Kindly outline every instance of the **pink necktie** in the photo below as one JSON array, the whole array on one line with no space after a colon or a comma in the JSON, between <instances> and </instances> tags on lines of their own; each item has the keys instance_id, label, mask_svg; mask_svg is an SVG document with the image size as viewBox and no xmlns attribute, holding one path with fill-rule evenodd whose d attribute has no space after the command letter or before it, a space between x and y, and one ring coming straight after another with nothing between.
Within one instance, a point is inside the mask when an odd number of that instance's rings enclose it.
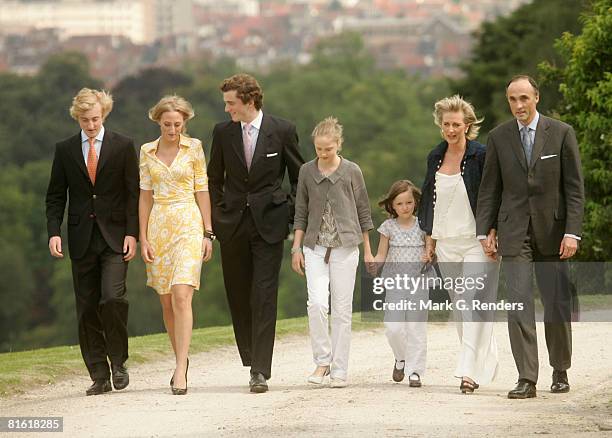
<instances>
[{"instance_id":1,"label":"pink necktie","mask_svg":"<svg viewBox=\"0 0 612 438\"><path fill-rule=\"evenodd\" d=\"M252 138L250 130L252 125L248 123L244 125L243 134L243 139L245 158L247 166L249 170L251 165L253 152L252 151Z\"/></svg>"},{"instance_id":2,"label":"pink necktie","mask_svg":"<svg viewBox=\"0 0 612 438\"><path fill-rule=\"evenodd\" d=\"M96 139L94 138L89 138L89 149L87 159L87 168L92 184L95 184L96 174L98 159L96 153L95 147L95 143Z\"/></svg>"}]
</instances>

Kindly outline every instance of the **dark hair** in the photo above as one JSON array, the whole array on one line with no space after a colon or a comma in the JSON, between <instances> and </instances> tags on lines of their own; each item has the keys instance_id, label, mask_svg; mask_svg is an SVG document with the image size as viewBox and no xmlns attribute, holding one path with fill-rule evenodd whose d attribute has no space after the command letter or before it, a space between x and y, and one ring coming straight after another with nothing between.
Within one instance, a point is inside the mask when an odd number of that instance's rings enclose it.
<instances>
[{"instance_id":1,"label":"dark hair","mask_svg":"<svg viewBox=\"0 0 612 438\"><path fill-rule=\"evenodd\" d=\"M379 207L384 208L387 213L393 218L397 218L398 216L392 205L395 198L402 193L409 191L411 191L415 202L414 210L417 211L421 198L421 190L409 180L400 180L393 183L384 199L378 202Z\"/></svg>"},{"instance_id":2,"label":"dark hair","mask_svg":"<svg viewBox=\"0 0 612 438\"><path fill-rule=\"evenodd\" d=\"M513 83L519 80L527 80L533 88L535 90L536 94L539 94L539 87L535 79L528 75L524 74L520 74L512 77L509 81L506 86L506 89Z\"/></svg>"},{"instance_id":3,"label":"dark hair","mask_svg":"<svg viewBox=\"0 0 612 438\"><path fill-rule=\"evenodd\" d=\"M243 74L237 74L225 79L220 86L220 91L225 92L235 90L236 92L236 96L245 104L246 104L252 101L257 110L261 109L263 105L263 90L255 78L250 75L241 73Z\"/></svg>"}]
</instances>

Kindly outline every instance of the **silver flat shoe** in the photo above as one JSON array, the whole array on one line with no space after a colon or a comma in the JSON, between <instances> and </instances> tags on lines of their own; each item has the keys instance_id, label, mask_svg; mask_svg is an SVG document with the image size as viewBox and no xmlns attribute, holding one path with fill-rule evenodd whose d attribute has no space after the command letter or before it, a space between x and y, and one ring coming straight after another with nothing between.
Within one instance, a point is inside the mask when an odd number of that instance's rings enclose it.
<instances>
[{"instance_id":1,"label":"silver flat shoe","mask_svg":"<svg viewBox=\"0 0 612 438\"><path fill-rule=\"evenodd\" d=\"M330 367L328 366L325 372L322 376L317 375L313 373L307 378L308 383L317 384L322 384L324 381L325 377L329 375L330 373Z\"/></svg>"}]
</instances>

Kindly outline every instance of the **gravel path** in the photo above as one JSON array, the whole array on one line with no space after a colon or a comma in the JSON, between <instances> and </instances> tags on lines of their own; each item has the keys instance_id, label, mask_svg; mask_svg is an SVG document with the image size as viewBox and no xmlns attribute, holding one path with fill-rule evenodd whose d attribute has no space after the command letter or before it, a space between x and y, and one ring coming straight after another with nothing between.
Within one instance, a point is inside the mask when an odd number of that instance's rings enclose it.
<instances>
[{"instance_id":1,"label":"gravel path","mask_svg":"<svg viewBox=\"0 0 612 438\"><path fill-rule=\"evenodd\" d=\"M496 380L472 395L462 395L458 389L459 381L452 377L458 345L454 324L448 323L430 324L428 336L428 369L421 389L409 388L406 382L397 385L391 381L393 358L382 329L361 331L353 334L350 369L350 386L342 390L306 384L304 380L313 369L309 340L303 337L287 337L276 343L271 391L265 394L248 393L248 369L241 367L235 347L194 355L190 358L189 393L185 397L172 396L167 385L174 365L171 359L130 368L131 384L126 390L93 397L83 396L89 380L84 376L33 390L24 395L0 400L0 416L64 416L64 437L109 437L294 436L352 437L357 436L525 436L537 434L572 436L584 433L595 433L597 437L612 436L612 323L574 323L574 343L573 366L569 373L572 390L567 394L552 394L548 391L551 373L544 344L542 324L537 327L540 340L540 377L538 398L528 400L508 400L505 393L515 385L516 373L510 349L505 323L496 323L495 330L500 350L500 369ZM42 434L9 434L17 437L38 436Z\"/></svg>"}]
</instances>

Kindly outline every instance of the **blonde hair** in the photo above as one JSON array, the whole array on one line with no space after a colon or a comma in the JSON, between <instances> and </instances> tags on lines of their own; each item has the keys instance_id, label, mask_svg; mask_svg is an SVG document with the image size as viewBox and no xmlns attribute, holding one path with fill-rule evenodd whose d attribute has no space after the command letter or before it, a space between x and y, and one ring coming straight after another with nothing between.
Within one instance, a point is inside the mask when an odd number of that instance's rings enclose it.
<instances>
[{"instance_id":1,"label":"blonde hair","mask_svg":"<svg viewBox=\"0 0 612 438\"><path fill-rule=\"evenodd\" d=\"M464 116L463 120L466 125L470 125L466 134L466 139L471 140L477 138L480 127L479 125L485 118L477 119L474 108L471 103L465 100L459 95L454 95L440 100L435 103L433 115L435 124L442 129L442 119L444 114L450 112L462 112Z\"/></svg>"},{"instance_id":2,"label":"blonde hair","mask_svg":"<svg viewBox=\"0 0 612 438\"><path fill-rule=\"evenodd\" d=\"M343 126L338 123L338 119L332 116L329 116L317 124L313 130L311 136L313 140L317 137L325 136L330 137L337 142L338 146L338 150L341 150L341 147L344 140L343 137Z\"/></svg>"},{"instance_id":3,"label":"blonde hair","mask_svg":"<svg viewBox=\"0 0 612 438\"><path fill-rule=\"evenodd\" d=\"M73 119L78 120L78 117L84 113L92 109L96 103L100 104L102 111L102 118L105 119L111 111L113 106L113 99L109 92L86 88L82 88L72 100L72 104L69 110L70 114Z\"/></svg>"},{"instance_id":4,"label":"blonde hair","mask_svg":"<svg viewBox=\"0 0 612 438\"><path fill-rule=\"evenodd\" d=\"M183 117L185 123L183 127L184 132L186 128L186 122L194 117L195 113L191 104L187 100L180 96L174 95L168 95L163 97L149 110L148 115L150 119L155 122L159 122L163 113L171 111L179 112Z\"/></svg>"}]
</instances>

